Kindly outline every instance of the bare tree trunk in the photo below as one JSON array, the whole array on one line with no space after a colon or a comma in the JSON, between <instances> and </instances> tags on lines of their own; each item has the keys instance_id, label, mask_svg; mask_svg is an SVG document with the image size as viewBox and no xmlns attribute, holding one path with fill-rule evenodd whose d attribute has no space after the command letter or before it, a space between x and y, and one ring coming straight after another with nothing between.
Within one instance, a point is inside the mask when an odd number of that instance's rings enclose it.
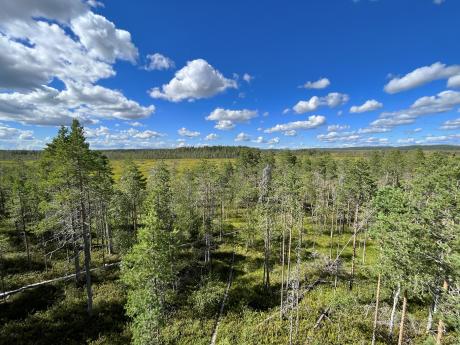
<instances>
[{"instance_id":1,"label":"bare tree trunk","mask_svg":"<svg viewBox=\"0 0 460 345\"><path fill-rule=\"evenodd\" d=\"M86 212L85 195L84 186L81 171L79 171L79 181L80 203L80 216L82 233L84 245L84 260L86 281L87 303L87 311L89 316L93 315L92 314L92 298L91 273L90 268L91 270L91 241L90 226L89 222L90 220Z\"/></svg>"},{"instance_id":2,"label":"bare tree trunk","mask_svg":"<svg viewBox=\"0 0 460 345\"><path fill-rule=\"evenodd\" d=\"M27 232L25 229L25 227L24 225L23 232L24 242L26 251L28 266L30 270L31 267L31 260L30 253L29 242Z\"/></svg>"},{"instance_id":3,"label":"bare tree trunk","mask_svg":"<svg viewBox=\"0 0 460 345\"><path fill-rule=\"evenodd\" d=\"M436 344L439 345L441 344L442 337L444 330L444 322L441 317L438 323L437 335L436 340ZM444 292L446 292L448 288L448 284L447 280L444 280L443 287Z\"/></svg>"},{"instance_id":4,"label":"bare tree trunk","mask_svg":"<svg viewBox=\"0 0 460 345\"><path fill-rule=\"evenodd\" d=\"M396 291L395 289L393 300L393 304L390 318L389 325L389 331L390 335L393 333L394 323L396 311L396 308L398 303L400 292L400 286L399 282Z\"/></svg>"},{"instance_id":5,"label":"bare tree trunk","mask_svg":"<svg viewBox=\"0 0 460 345\"><path fill-rule=\"evenodd\" d=\"M264 259L264 285L266 289L268 289L270 285L269 263L270 261L270 231L268 215L267 213L265 216L265 228Z\"/></svg>"},{"instance_id":6,"label":"bare tree trunk","mask_svg":"<svg viewBox=\"0 0 460 345\"><path fill-rule=\"evenodd\" d=\"M75 222L73 214L71 216L72 236L73 247L74 257L75 277L75 282L77 286L78 286L80 279L81 272L79 256L79 250L78 235L77 237Z\"/></svg>"},{"instance_id":7,"label":"bare tree trunk","mask_svg":"<svg viewBox=\"0 0 460 345\"><path fill-rule=\"evenodd\" d=\"M22 230L24 242L27 258L28 267L30 270L31 266L31 261L30 254L29 243L26 228L26 220L23 203L22 199L22 197L20 201L21 205L21 214Z\"/></svg>"},{"instance_id":8,"label":"bare tree trunk","mask_svg":"<svg viewBox=\"0 0 460 345\"><path fill-rule=\"evenodd\" d=\"M291 257L291 253L292 235L292 217L289 226L289 235L288 246L288 250L287 275L286 289L290 288L289 287L290 281L290 274L291 266L290 268Z\"/></svg>"},{"instance_id":9,"label":"bare tree trunk","mask_svg":"<svg viewBox=\"0 0 460 345\"><path fill-rule=\"evenodd\" d=\"M375 309L374 320L373 329L372 340L371 344L374 345L375 343L376 337L376 333L378 318L379 299L380 295L380 290L381 276L379 272L378 277L377 287L376 296L376 304Z\"/></svg>"},{"instance_id":10,"label":"bare tree trunk","mask_svg":"<svg viewBox=\"0 0 460 345\"><path fill-rule=\"evenodd\" d=\"M404 329L404 325L406 312L407 302L407 290L404 290L403 298L403 302L401 318L400 325L398 341L398 345L402 345L403 341Z\"/></svg>"},{"instance_id":11,"label":"bare tree trunk","mask_svg":"<svg viewBox=\"0 0 460 345\"><path fill-rule=\"evenodd\" d=\"M358 218L359 204L356 204L355 217L353 228L353 250L351 266L350 281L349 286L349 290L352 290L353 286L355 272L355 268L356 248L356 238L357 236Z\"/></svg>"},{"instance_id":12,"label":"bare tree trunk","mask_svg":"<svg viewBox=\"0 0 460 345\"><path fill-rule=\"evenodd\" d=\"M282 248L281 269L281 277L280 306L280 319L282 319L283 314L283 310L284 290L284 276L285 256L285 242L286 214L284 214L284 223L282 233Z\"/></svg>"},{"instance_id":13,"label":"bare tree trunk","mask_svg":"<svg viewBox=\"0 0 460 345\"><path fill-rule=\"evenodd\" d=\"M365 232L364 235L363 247L362 254L362 264L365 265L366 248L367 234L367 232Z\"/></svg>"}]
</instances>

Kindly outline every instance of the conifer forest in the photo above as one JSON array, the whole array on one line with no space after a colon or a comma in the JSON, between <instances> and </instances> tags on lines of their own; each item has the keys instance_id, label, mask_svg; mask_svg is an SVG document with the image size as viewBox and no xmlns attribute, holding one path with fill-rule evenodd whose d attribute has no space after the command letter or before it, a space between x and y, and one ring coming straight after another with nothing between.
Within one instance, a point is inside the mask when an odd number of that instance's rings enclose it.
<instances>
[{"instance_id":1,"label":"conifer forest","mask_svg":"<svg viewBox=\"0 0 460 345\"><path fill-rule=\"evenodd\" d=\"M11 152L0 164L0 344L290 344L460 344L460 158L457 150L417 148L404 150L390 149L348 150L263 150L245 147L188 149L174 155L173 151L150 153L157 158L148 157L148 152L101 152L90 149L82 126L75 119L70 127L62 127L44 150L33 153Z\"/></svg>"}]
</instances>

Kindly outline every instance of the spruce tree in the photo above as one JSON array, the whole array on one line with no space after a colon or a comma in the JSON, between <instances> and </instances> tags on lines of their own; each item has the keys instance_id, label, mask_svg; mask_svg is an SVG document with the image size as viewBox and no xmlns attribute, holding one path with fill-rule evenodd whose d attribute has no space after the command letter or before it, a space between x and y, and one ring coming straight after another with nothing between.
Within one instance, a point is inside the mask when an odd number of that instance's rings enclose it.
<instances>
[{"instance_id":1,"label":"spruce tree","mask_svg":"<svg viewBox=\"0 0 460 345\"><path fill-rule=\"evenodd\" d=\"M173 288L176 277L174 251L175 240L174 219L171 202L172 200L169 171L162 163L154 171L150 182L146 204L146 215L143 221L144 225L139 230L137 242L123 259L121 280L128 286L128 298L126 306L127 313L132 319L131 327L134 345L161 344L161 328L167 317L167 310L173 296Z\"/></svg>"}]
</instances>

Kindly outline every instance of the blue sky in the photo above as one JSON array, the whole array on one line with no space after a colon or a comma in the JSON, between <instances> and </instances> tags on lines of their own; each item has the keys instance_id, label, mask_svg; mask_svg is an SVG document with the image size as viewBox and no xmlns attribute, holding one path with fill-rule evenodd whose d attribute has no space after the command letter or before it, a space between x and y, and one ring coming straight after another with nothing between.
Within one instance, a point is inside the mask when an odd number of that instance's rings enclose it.
<instances>
[{"instance_id":1,"label":"blue sky","mask_svg":"<svg viewBox=\"0 0 460 345\"><path fill-rule=\"evenodd\" d=\"M424 144L460 144L460 25L460 2L456 0L378 0L242 1L163 1L109 2L70 0L0 0L0 131L0 148L42 148L56 133L59 125L66 125L75 117L85 124L88 139L93 148L146 148L211 145L245 145L266 148L337 147Z\"/></svg>"}]
</instances>

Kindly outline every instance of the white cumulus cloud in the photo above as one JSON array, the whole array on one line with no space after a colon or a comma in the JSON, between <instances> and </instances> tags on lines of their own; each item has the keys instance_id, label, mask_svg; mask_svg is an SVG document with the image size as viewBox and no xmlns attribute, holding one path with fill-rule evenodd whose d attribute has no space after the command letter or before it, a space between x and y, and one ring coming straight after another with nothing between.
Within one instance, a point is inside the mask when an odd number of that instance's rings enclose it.
<instances>
[{"instance_id":1,"label":"white cumulus cloud","mask_svg":"<svg viewBox=\"0 0 460 345\"><path fill-rule=\"evenodd\" d=\"M209 133L211 134L208 134L205 138L206 141L210 141L218 139L219 137L218 135L214 133Z\"/></svg>"},{"instance_id":2,"label":"white cumulus cloud","mask_svg":"<svg viewBox=\"0 0 460 345\"><path fill-rule=\"evenodd\" d=\"M250 136L247 134L243 132L239 133L235 138L236 143L237 142L248 141L250 140Z\"/></svg>"},{"instance_id":3,"label":"white cumulus cloud","mask_svg":"<svg viewBox=\"0 0 460 345\"><path fill-rule=\"evenodd\" d=\"M228 130L234 128L236 125L236 123L247 123L249 120L258 116L258 111L245 109L239 110L234 110L219 108L215 108L206 118L206 120L211 121L216 121L215 129Z\"/></svg>"},{"instance_id":4,"label":"white cumulus cloud","mask_svg":"<svg viewBox=\"0 0 460 345\"><path fill-rule=\"evenodd\" d=\"M149 61L146 67L145 68L150 71L153 70L165 70L173 68L175 68L175 64L173 60L159 53L153 53L155 54L150 54L146 56Z\"/></svg>"},{"instance_id":5,"label":"white cumulus cloud","mask_svg":"<svg viewBox=\"0 0 460 345\"><path fill-rule=\"evenodd\" d=\"M237 84L235 80L225 78L220 72L203 59L198 59L188 62L186 66L176 72L175 76L169 83L164 85L160 88L156 87L150 90L150 97L168 100L174 102L179 102L185 100L191 101L196 99L209 98L230 88L237 88Z\"/></svg>"},{"instance_id":6,"label":"white cumulus cloud","mask_svg":"<svg viewBox=\"0 0 460 345\"><path fill-rule=\"evenodd\" d=\"M373 99L372 100L368 100L363 104L359 106L352 106L350 109L350 113L360 113L372 111L379 109L383 107L383 104Z\"/></svg>"},{"instance_id":7,"label":"white cumulus cloud","mask_svg":"<svg viewBox=\"0 0 460 345\"><path fill-rule=\"evenodd\" d=\"M114 90L94 84L102 79L116 75L113 66L116 60L125 60L135 63L138 55L137 49L132 42L130 33L117 27L103 16L93 13L89 4L78 0L44 0L33 2L24 0L0 2L0 68L0 119L30 124L51 125L69 124L72 118L77 118L84 123L96 123L98 118L111 118L130 119L147 117L155 111L155 106L145 107L134 101L126 98L121 91ZM62 90L48 85L54 80L60 80L63 84Z\"/></svg>"},{"instance_id":8,"label":"white cumulus cloud","mask_svg":"<svg viewBox=\"0 0 460 345\"><path fill-rule=\"evenodd\" d=\"M283 124L278 124L264 131L265 133L284 132L284 134L290 135L294 134L290 131L294 131L305 130L315 128L325 123L326 119L323 115L313 115L309 116L308 120L302 121L296 121Z\"/></svg>"},{"instance_id":9,"label":"white cumulus cloud","mask_svg":"<svg viewBox=\"0 0 460 345\"><path fill-rule=\"evenodd\" d=\"M309 100L305 101L300 101L292 108L297 114L301 114L314 111L321 106L327 106L331 108L334 108L338 106L346 103L349 101L349 97L347 94L343 94L334 92L323 97L313 96Z\"/></svg>"},{"instance_id":10,"label":"white cumulus cloud","mask_svg":"<svg viewBox=\"0 0 460 345\"><path fill-rule=\"evenodd\" d=\"M322 89L327 88L330 84L330 82L328 78L320 78L319 80L315 81L310 81L306 82L303 86L303 88L310 89Z\"/></svg>"},{"instance_id":11,"label":"white cumulus cloud","mask_svg":"<svg viewBox=\"0 0 460 345\"><path fill-rule=\"evenodd\" d=\"M187 129L184 127L183 127L178 130L178 134L181 136L190 137L190 138L194 137L198 137L200 134L200 132L196 131L192 131Z\"/></svg>"},{"instance_id":12,"label":"white cumulus cloud","mask_svg":"<svg viewBox=\"0 0 460 345\"><path fill-rule=\"evenodd\" d=\"M388 93L393 94L415 88L436 80L443 79L447 79L460 74L460 65L456 65L448 66L440 62L437 62L429 66L424 66L416 69L402 77L396 77L392 79L385 85L384 90Z\"/></svg>"}]
</instances>

